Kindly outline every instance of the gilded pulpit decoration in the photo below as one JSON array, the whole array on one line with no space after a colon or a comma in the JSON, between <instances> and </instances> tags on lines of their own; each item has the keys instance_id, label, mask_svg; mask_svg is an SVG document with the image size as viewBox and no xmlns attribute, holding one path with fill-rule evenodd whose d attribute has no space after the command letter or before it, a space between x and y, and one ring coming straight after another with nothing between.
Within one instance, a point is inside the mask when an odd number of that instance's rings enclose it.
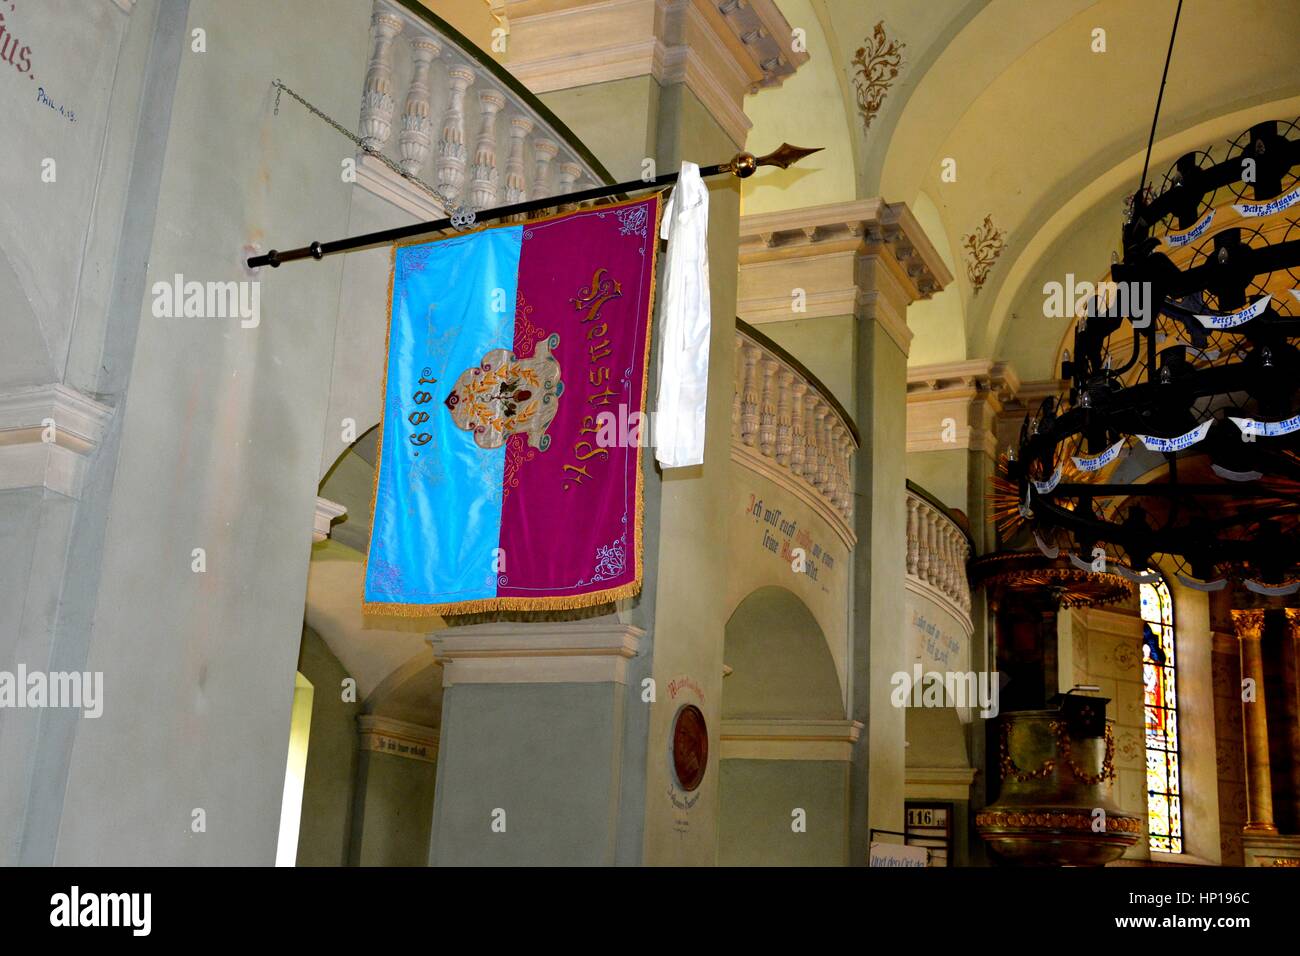
<instances>
[{"instance_id":1,"label":"gilded pulpit decoration","mask_svg":"<svg viewBox=\"0 0 1300 956\"><path fill-rule=\"evenodd\" d=\"M900 71L902 63L902 51L906 44L896 39L892 40L887 37L882 20L875 25L871 38L856 51L851 61L854 69L853 79L858 107L864 123L864 131L868 129L881 107L885 97Z\"/></svg>"},{"instance_id":2,"label":"gilded pulpit decoration","mask_svg":"<svg viewBox=\"0 0 1300 956\"><path fill-rule=\"evenodd\" d=\"M963 235L962 242L967 258L967 273L974 295L978 293L982 288L992 267L1006 247L1006 233L995 227L990 214L985 216L981 225L971 234Z\"/></svg>"}]
</instances>

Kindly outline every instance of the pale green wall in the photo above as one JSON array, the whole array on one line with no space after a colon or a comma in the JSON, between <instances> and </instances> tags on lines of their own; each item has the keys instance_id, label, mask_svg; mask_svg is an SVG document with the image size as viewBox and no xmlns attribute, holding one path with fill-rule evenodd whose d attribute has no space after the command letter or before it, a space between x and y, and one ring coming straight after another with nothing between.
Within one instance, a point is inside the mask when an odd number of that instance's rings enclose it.
<instances>
[{"instance_id":1,"label":"pale green wall","mask_svg":"<svg viewBox=\"0 0 1300 956\"><path fill-rule=\"evenodd\" d=\"M298 5L235 0L138 1L129 16L127 45L142 44L163 79L129 89L135 64L122 64L112 101L141 107L139 120L114 133L132 145L130 186L157 173L157 191L127 204L107 270L114 283L105 325L87 324L89 340L72 348L79 385L116 408L109 434L95 455L87 493L78 508L52 659L56 668L105 672L105 715L91 722L51 714L35 768L26 861L67 864L270 864L275 858L290 717L338 301L341 258L261 274L261 323L252 330L235 320L160 319L151 315L151 284L179 273L198 281L245 280L240 251L252 239L284 243L347 234L350 185L341 182L339 160L351 150L335 131L286 101L274 117L271 80L283 75L334 116L354 116L368 49L368 5L328 0L304 18ZM207 53L190 50L191 29L206 29ZM191 550L206 549L207 571L191 570ZM207 829L194 831L195 810L202 810Z\"/></svg>"},{"instance_id":2,"label":"pale green wall","mask_svg":"<svg viewBox=\"0 0 1300 956\"><path fill-rule=\"evenodd\" d=\"M594 865L614 863L618 770L621 741L622 686L608 683L458 684L445 689L439 761L440 770L429 861L435 865ZM492 831L495 810L504 810L505 832Z\"/></svg>"},{"instance_id":3,"label":"pale green wall","mask_svg":"<svg viewBox=\"0 0 1300 956\"><path fill-rule=\"evenodd\" d=\"M955 280L944 289L925 299L914 302L908 308L908 325L914 334L909 348L908 365L913 366L964 360L967 356L967 335L960 282ZM922 191L917 193L910 207L925 235L932 243L950 273L957 277L965 264L955 261L940 212L927 192Z\"/></svg>"},{"instance_id":4,"label":"pale green wall","mask_svg":"<svg viewBox=\"0 0 1300 956\"><path fill-rule=\"evenodd\" d=\"M437 764L363 749L358 758L356 799L353 816L350 862L362 866L426 866L428 861Z\"/></svg>"},{"instance_id":5,"label":"pale green wall","mask_svg":"<svg viewBox=\"0 0 1300 956\"><path fill-rule=\"evenodd\" d=\"M906 456L906 477L920 486L948 507L967 511L970 493L967 454L964 450L909 452Z\"/></svg>"},{"instance_id":6,"label":"pale green wall","mask_svg":"<svg viewBox=\"0 0 1300 956\"><path fill-rule=\"evenodd\" d=\"M843 719L844 711L836 668L822 630L806 606L789 591L779 587L764 587L748 596L736 610L726 625L725 661L732 671L723 683L723 718L786 718Z\"/></svg>"},{"instance_id":7,"label":"pale green wall","mask_svg":"<svg viewBox=\"0 0 1300 956\"><path fill-rule=\"evenodd\" d=\"M718 864L726 866L842 866L848 862L848 762L837 761L725 759L721 762L722 818L719 836ZM806 812L806 832L795 832L792 826L796 807Z\"/></svg>"},{"instance_id":8,"label":"pale green wall","mask_svg":"<svg viewBox=\"0 0 1300 956\"><path fill-rule=\"evenodd\" d=\"M764 89L745 98L744 109L753 124L747 147L760 156L785 142L824 149L790 169L764 168L744 183L743 208L745 215L848 201L856 198L855 188L853 136L857 117L848 111L841 92L834 59L811 0L780 0L778 6L792 28L804 30L808 59L776 89Z\"/></svg>"},{"instance_id":9,"label":"pale green wall","mask_svg":"<svg viewBox=\"0 0 1300 956\"><path fill-rule=\"evenodd\" d=\"M677 163L670 163L656 152L656 123L660 106L661 88L651 76L639 76L597 84L544 93L538 98L572 130L618 182L643 177L642 160L652 158L664 166L655 170L656 175L677 170ZM702 165L722 160L688 157Z\"/></svg>"},{"instance_id":10,"label":"pale green wall","mask_svg":"<svg viewBox=\"0 0 1300 956\"><path fill-rule=\"evenodd\" d=\"M761 324L757 329L795 357L825 385L844 408L850 410L855 407L854 334L855 319L850 316L809 318Z\"/></svg>"},{"instance_id":11,"label":"pale green wall","mask_svg":"<svg viewBox=\"0 0 1300 956\"><path fill-rule=\"evenodd\" d=\"M730 484L730 421L733 395L735 307L738 275L739 183L720 176L711 180L708 240L712 313L706 443L703 466L672 470L664 475L661 487L655 597L653 676L661 688L677 677L691 677L704 691L702 707L709 729L709 763L685 832L668 794L675 778L669 761L670 733L676 704L663 692L651 708L646 763L645 863L667 865L712 865L717 859L718 790L724 629L732 609L727 605L727 567L714 556L728 545L727 494ZM685 159L708 163L732 155L737 148L692 92L678 84L662 91L657 142L662 165ZM717 551L700 545L712 541Z\"/></svg>"},{"instance_id":12,"label":"pale green wall","mask_svg":"<svg viewBox=\"0 0 1300 956\"><path fill-rule=\"evenodd\" d=\"M357 770L357 717L361 712L361 704L343 700L343 681L348 675L326 644L310 627L304 627L297 670L312 683L314 689L299 834L297 866L338 866L348 863L354 786Z\"/></svg>"}]
</instances>

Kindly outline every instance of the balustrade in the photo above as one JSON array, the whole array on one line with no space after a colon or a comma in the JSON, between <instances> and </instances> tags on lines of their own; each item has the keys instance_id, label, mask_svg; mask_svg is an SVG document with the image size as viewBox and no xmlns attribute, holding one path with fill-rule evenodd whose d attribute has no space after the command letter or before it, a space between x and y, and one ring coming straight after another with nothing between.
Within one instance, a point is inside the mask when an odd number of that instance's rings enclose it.
<instances>
[{"instance_id":1,"label":"balustrade","mask_svg":"<svg viewBox=\"0 0 1300 956\"><path fill-rule=\"evenodd\" d=\"M907 514L906 571L909 581L927 584L945 597L963 617L970 618L971 596L965 566L970 556L969 541L965 533L947 512L909 487L906 500Z\"/></svg>"},{"instance_id":2,"label":"balustrade","mask_svg":"<svg viewBox=\"0 0 1300 956\"><path fill-rule=\"evenodd\" d=\"M370 55L363 85L358 133L365 151L360 157L358 183L417 214L448 213L458 203L477 208L569 193L603 180L537 109L512 89L478 52L438 33L436 27L392 0L375 0L370 26ZM388 156L408 176L434 185L449 201L431 195L365 154ZM398 101L402 103L399 135L392 136ZM465 110L471 88L477 93L477 109Z\"/></svg>"},{"instance_id":3,"label":"balustrade","mask_svg":"<svg viewBox=\"0 0 1300 956\"><path fill-rule=\"evenodd\" d=\"M732 414L733 454L745 463L762 464L768 473L791 481L830 516L846 536L851 536L853 518L852 461L858 445L851 423L821 383L760 334L745 327L738 327L735 338L735 370Z\"/></svg>"}]
</instances>

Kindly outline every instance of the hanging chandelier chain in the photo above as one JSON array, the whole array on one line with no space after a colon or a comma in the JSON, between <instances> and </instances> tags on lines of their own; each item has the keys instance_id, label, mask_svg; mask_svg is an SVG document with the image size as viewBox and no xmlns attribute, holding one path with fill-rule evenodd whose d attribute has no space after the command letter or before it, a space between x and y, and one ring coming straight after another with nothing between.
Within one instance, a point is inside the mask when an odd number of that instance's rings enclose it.
<instances>
[{"instance_id":1,"label":"hanging chandelier chain","mask_svg":"<svg viewBox=\"0 0 1300 956\"><path fill-rule=\"evenodd\" d=\"M433 197L450 213L466 213L472 210L473 206L460 203L439 187L432 186L417 176L408 173L377 149L365 144L362 139L300 95L277 78L272 85L277 89L273 115L279 115L281 93L286 93L353 143L361 152L376 159L404 179L413 183Z\"/></svg>"},{"instance_id":2,"label":"hanging chandelier chain","mask_svg":"<svg viewBox=\"0 0 1300 956\"><path fill-rule=\"evenodd\" d=\"M1180 17L1183 0L1178 0L1176 11L1160 85L1141 177L1135 196L1145 199L1146 180L1161 106Z\"/></svg>"}]
</instances>

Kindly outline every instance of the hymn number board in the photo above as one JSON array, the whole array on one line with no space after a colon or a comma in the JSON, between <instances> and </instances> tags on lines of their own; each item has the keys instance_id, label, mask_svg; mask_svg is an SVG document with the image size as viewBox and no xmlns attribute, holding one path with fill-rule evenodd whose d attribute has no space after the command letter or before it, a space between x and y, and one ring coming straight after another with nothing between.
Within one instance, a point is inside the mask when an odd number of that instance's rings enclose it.
<instances>
[{"instance_id":1,"label":"hymn number board","mask_svg":"<svg viewBox=\"0 0 1300 956\"><path fill-rule=\"evenodd\" d=\"M930 866L948 867L952 841L951 804L917 804L908 802L906 806L906 844L913 846L923 846L930 850Z\"/></svg>"}]
</instances>

